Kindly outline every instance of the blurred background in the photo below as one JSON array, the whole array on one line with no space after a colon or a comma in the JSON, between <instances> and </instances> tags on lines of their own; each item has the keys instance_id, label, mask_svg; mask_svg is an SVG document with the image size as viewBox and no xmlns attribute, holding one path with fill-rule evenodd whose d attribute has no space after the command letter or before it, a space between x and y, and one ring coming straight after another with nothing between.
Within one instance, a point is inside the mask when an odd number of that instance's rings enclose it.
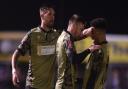
<instances>
[{"instance_id":1,"label":"blurred background","mask_svg":"<svg viewBox=\"0 0 128 89\"><path fill-rule=\"evenodd\" d=\"M55 24L55 28L64 29L66 29L68 21L69 18L75 13L80 15L84 17L85 21L89 22L91 20L97 17L102 17L107 19L109 27L108 26L107 33L107 40L109 41L110 61L107 80L105 87L107 89L128 89L128 28L127 30L128 22L128 12L127 8L128 8L127 2L126 2L122 0L1 0L0 3L0 56L0 89L17 89L12 85L11 76L11 57L15 49L16 49L24 35L32 28L40 25L39 10L38 10L40 6L44 3L51 3L55 6L56 14ZM28 64L27 56L20 58L20 62L18 63L19 69L20 74L21 72L21 89L24 89L26 73L27 72ZM77 43L77 49L78 51L82 51L84 47L87 47L91 42L90 38L88 38Z\"/></svg>"}]
</instances>

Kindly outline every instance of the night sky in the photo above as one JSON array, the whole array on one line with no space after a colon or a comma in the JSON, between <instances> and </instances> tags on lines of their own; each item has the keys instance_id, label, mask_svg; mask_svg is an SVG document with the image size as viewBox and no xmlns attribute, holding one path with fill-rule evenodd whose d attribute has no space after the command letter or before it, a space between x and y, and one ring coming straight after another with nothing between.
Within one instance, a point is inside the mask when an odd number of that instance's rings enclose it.
<instances>
[{"instance_id":1,"label":"night sky","mask_svg":"<svg viewBox=\"0 0 128 89\"><path fill-rule=\"evenodd\" d=\"M67 27L68 19L75 13L80 15L84 17L85 21L89 21L97 17L103 17L107 19L109 26L107 33L120 34L128 34L128 4L122 0L48 0L50 1L42 0L1 0L0 3L0 31L23 31L28 31L32 28L37 26L40 25L40 20L38 10L41 4L42 5L44 3L49 2L55 5L56 14L55 27L60 28L62 29Z\"/></svg>"}]
</instances>

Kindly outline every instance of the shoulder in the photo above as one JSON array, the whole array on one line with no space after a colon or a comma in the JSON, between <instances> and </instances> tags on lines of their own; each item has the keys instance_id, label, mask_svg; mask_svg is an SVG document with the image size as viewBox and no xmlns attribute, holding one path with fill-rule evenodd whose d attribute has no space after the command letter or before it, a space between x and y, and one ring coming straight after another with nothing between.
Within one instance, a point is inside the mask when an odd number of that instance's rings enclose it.
<instances>
[{"instance_id":1,"label":"shoulder","mask_svg":"<svg viewBox=\"0 0 128 89\"><path fill-rule=\"evenodd\" d=\"M59 30L52 28L51 33L52 33L56 36L59 37L60 36L62 31L60 30Z\"/></svg>"},{"instance_id":2,"label":"shoulder","mask_svg":"<svg viewBox=\"0 0 128 89\"><path fill-rule=\"evenodd\" d=\"M70 40L70 35L64 31L63 30L59 37L59 39L64 41L69 40Z\"/></svg>"},{"instance_id":3,"label":"shoulder","mask_svg":"<svg viewBox=\"0 0 128 89\"><path fill-rule=\"evenodd\" d=\"M31 33L34 32L40 32L40 28L38 27L34 27L36 28L32 28L30 31Z\"/></svg>"},{"instance_id":4,"label":"shoulder","mask_svg":"<svg viewBox=\"0 0 128 89\"><path fill-rule=\"evenodd\" d=\"M36 32L38 29L38 27L37 27L30 29L26 34L26 35L30 35L32 32Z\"/></svg>"}]
</instances>

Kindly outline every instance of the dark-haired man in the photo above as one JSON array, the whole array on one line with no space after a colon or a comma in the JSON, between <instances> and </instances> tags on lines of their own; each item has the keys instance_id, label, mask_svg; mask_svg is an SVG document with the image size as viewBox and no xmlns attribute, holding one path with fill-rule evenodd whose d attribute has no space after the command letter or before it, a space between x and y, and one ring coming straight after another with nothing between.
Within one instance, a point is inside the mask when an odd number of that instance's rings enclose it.
<instances>
[{"instance_id":1,"label":"dark-haired man","mask_svg":"<svg viewBox=\"0 0 128 89\"><path fill-rule=\"evenodd\" d=\"M83 89L104 89L104 85L106 78L108 66L109 60L108 45L108 43L106 39L106 34L107 24L105 19L103 18L97 18L93 20L92 20L90 24L92 28L92 32L91 37L94 41L94 45L101 45L101 48L91 53L88 64L87 63L85 74L84 81L84 85Z\"/></svg>"}]
</instances>

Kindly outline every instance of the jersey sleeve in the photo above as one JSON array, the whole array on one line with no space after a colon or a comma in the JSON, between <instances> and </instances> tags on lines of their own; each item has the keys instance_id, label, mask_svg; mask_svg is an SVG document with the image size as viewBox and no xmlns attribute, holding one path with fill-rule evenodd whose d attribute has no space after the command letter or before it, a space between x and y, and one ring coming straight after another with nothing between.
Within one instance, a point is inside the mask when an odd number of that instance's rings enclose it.
<instances>
[{"instance_id":1,"label":"jersey sleeve","mask_svg":"<svg viewBox=\"0 0 128 89\"><path fill-rule=\"evenodd\" d=\"M66 40L64 43L65 52L66 52L68 58L71 63L81 63L90 52L90 51L91 50L87 49L82 52L77 54L75 49L74 46L73 42L70 40Z\"/></svg>"},{"instance_id":2,"label":"jersey sleeve","mask_svg":"<svg viewBox=\"0 0 128 89\"><path fill-rule=\"evenodd\" d=\"M31 45L30 37L30 33L32 32L28 32L23 38L21 42L20 43L20 44L17 48L17 49L20 53L23 57L29 50L29 55L30 53L30 43Z\"/></svg>"}]
</instances>

